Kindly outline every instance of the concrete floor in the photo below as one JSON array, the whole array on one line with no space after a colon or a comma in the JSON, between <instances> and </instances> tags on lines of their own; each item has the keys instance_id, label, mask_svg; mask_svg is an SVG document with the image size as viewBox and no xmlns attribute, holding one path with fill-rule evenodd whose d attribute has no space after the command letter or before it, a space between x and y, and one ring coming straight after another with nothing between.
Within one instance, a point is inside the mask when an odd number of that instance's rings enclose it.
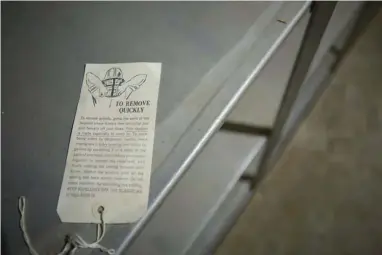
<instances>
[{"instance_id":1,"label":"concrete floor","mask_svg":"<svg viewBox=\"0 0 382 255\"><path fill-rule=\"evenodd\" d=\"M363 254L382 254L382 12L380 11L340 65L330 84L310 114L300 127L278 163L263 182L247 208L231 231L217 250L216 255L261 254Z\"/></svg>"}]
</instances>

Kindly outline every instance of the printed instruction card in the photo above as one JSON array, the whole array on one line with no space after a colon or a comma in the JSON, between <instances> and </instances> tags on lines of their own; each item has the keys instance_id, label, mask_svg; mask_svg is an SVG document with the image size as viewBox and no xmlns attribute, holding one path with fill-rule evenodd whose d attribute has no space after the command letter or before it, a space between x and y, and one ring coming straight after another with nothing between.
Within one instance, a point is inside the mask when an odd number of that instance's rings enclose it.
<instances>
[{"instance_id":1,"label":"printed instruction card","mask_svg":"<svg viewBox=\"0 0 382 255\"><path fill-rule=\"evenodd\" d=\"M160 82L161 68L161 63L126 63L122 64L87 64L85 70L80 97L73 126L63 179L57 209L61 222L86 223L100 223L99 210L102 206L103 213L102 217L105 223L127 223L136 221L147 211L149 191L158 96Z\"/></svg>"}]
</instances>

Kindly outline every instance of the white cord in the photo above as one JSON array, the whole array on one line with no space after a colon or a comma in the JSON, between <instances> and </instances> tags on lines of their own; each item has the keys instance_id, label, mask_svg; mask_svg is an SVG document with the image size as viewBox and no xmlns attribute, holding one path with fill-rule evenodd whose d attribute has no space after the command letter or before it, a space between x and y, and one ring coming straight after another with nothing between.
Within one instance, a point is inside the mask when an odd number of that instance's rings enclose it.
<instances>
[{"instance_id":1,"label":"white cord","mask_svg":"<svg viewBox=\"0 0 382 255\"><path fill-rule=\"evenodd\" d=\"M97 237L95 242L91 243L86 242L82 237L77 234L73 237L70 237L67 241L61 252L56 255L74 254L78 248L85 248L98 249L111 255L115 253L115 249L109 249L99 244L105 236L106 230L106 225L103 220L103 207L101 207L99 211L100 213L100 217L101 223L97 225ZM20 196L18 206L20 214L20 227L22 231L25 242L28 248L31 255L39 255L32 245L28 234L26 228L25 218L25 214L26 200L24 196Z\"/></svg>"},{"instance_id":2,"label":"white cord","mask_svg":"<svg viewBox=\"0 0 382 255\"><path fill-rule=\"evenodd\" d=\"M20 227L22 231L24 239L25 242L28 248L31 255L39 255L32 245L29 237L26 230L25 218L24 213L25 215L25 207L26 201L24 196L19 197L18 206L20 214Z\"/></svg>"},{"instance_id":3,"label":"white cord","mask_svg":"<svg viewBox=\"0 0 382 255\"><path fill-rule=\"evenodd\" d=\"M91 243L86 242L82 237L77 234L75 236L72 240L73 245L77 248L87 248L98 249L111 255L115 253L115 249L109 249L99 244L101 242L105 235L106 231L106 225L103 220L103 207L100 213L100 217L101 223L97 225L97 238L95 242Z\"/></svg>"}]
</instances>

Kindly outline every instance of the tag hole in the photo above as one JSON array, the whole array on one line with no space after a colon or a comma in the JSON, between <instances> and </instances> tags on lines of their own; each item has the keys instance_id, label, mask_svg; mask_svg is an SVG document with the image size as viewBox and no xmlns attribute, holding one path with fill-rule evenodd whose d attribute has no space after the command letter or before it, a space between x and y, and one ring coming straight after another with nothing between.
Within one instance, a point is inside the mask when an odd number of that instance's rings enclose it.
<instances>
[{"instance_id":1,"label":"tag hole","mask_svg":"<svg viewBox=\"0 0 382 255\"><path fill-rule=\"evenodd\" d=\"M104 211L104 207L103 206L99 206L98 209L98 213L102 214Z\"/></svg>"}]
</instances>

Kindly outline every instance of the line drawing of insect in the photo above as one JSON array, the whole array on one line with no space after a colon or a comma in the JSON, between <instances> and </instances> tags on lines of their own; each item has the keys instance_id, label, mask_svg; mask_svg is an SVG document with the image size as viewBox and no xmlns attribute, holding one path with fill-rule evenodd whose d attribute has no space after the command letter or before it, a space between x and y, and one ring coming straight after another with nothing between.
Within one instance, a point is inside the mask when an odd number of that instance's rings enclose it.
<instances>
[{"instance_id":1,"label":"line drawing of insect","mask_svg":"<svg viewBox=\"0 0 382 255\"><path fill-rule=\"evenodd\" d=\"M111 67L106 73L104 79L101 80L98 76L91 72L86 73L86 83L88 87L88 90L92 96L93 104L94 108L96 105L98 100L102 98L110 98L110 102L109 107L111 107L112 99L123 96L126 101L133 92L139 89L143 83L145 83L148 74L139 74L134 76L128 80L124 80L122 70L118 67Z\"/></svg>"}]
</instances>

